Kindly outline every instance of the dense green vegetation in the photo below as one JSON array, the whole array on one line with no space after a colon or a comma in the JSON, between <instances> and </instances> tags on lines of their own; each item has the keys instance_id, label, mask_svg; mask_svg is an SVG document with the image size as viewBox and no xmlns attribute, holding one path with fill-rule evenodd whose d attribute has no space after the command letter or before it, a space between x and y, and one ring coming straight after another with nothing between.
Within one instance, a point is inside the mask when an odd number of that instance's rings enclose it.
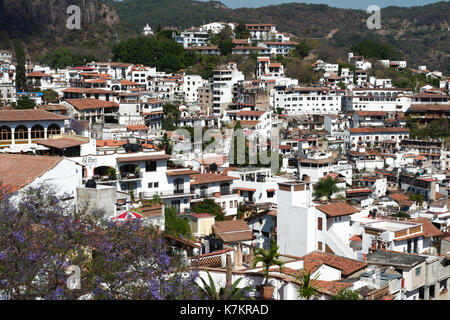
<instances>
[{"instance_id":1,"label":"dense green vegetation","mask_svg":"<svg viewBox=\"0 0 450 320\"><path fill-rule=\"evenodd\" d=\"M31 99L27 96L21 96L17 101L17 103L15 109L33 109L36 107L36 103Z\"/></svg>"},{"instance_id":2,"label":"dense green vegetation","mask_svg":"<svg viewBox=\"0 0 450 320\"><path fill-rule=\"evenodd\" d=\"M382 9L382 31L369 30L366 26L366 20L369 15L365 11L333 8L326 5L320 5L296 3L289 3L257 8L250 8L228 9L217 2L196 2L189 0L125 0L120 2L109 1L123 21L130 24L135 31L140 31L147 22L156 30L158 25L169 26L175 26L181 28L196 26L213 21L224 21L242 23L274 23L281 32L289 32L300 38L314 39L321 42L320 51L321 56L335 62L339 59L346 59L346 51L355 44L367 40L371 40L389 45L401 51L409 66L425 65L432 70L436 69L450 74L450 44L448 32L443 21L448 21L448 12L450 12L450 2L441 2L428 5L408 8L400 7L390 7ZM328 36L332 30L336 30L332 36ZM240 32L238 38L244 37Z\"/></svg>"},{"instance_id":3,"label":"dense green vegetation","mask_svg":"<svg viewBox=\"0 0 450 320\"><path fill-rule=\"evenodd\" d=\"M25 65L26 61L24 49L22 45L18 40L15 45L15 52L17 65L16 70L16 86L19 92L24 92L27 88L27 79Z\"/></svg>"},{"instance_id":4,"label":"dense green vegetation","mask_svg":"<svg viewBox=\"0 0 450 320\"><path fill-rule=\"evenodd\" d=\"M384 60L402 60L402 53L398 50L392 47L391 45L371 40L365 40L351 47L350 50L354 52L355 54L362 55L366 58L374 58Z\"/></svg>"},{"instance_id":5,"label":"dense green vegetation","mask_svg":"<svg viewBox=\"0 0 450 320\"><path fill-rule=\"evenodd\" d=\"M62 47L54 50L41 55L40 59L40 63L47 65L53 68L60 69L65 68L68 66L72 66L72 67L85 65L87 63L93 61L98 61L98 58L92 55L83 55L78 53L74 53L74 52L67 48L62 48Z\"/></svg>"},{"instance_id":6,"label":"dense green vegetation","mask_svg":"<svg viewBox=\"0 0 450 320\"><path fill-rule=\"evenodd\" d=\"M159 70L169 72L175 72L181 69L185 68L194 64L196 59L195 55L191 52L184 50L183 46L170 39L162 38L158 38L154 36L148 37L141 36L136 38L132 38L121 42L113 46L112 50L113 60L115 61L126 62L136 64L141 64L155 67Z\"/></svg>"},{"instance_id":7,"label":"dense green vegetation","mask_svg":"<svg viewBox=\"0 0 450 320\"><path fill-rule=\"evenodd\" d=\"M165 231L170 234L177 236L181 236L187 238L191 237L191 232L189 222L185 219L178 216L175 208L171 206L167 206L165 209Z\"/></svg>"},{"instance_id":8,"label":"dense green vegetation","mask_svg":"<svg viewBox=\"0 0 450 320\"><path fill-rule=\"evenodd\" d=\"M410 129L410 133L411 137L421 139L436 139L438 138L449 139L450 135L450 124L448 119L439 119L431 121L428 125L422 125L419 123L419 119L408 118L407 124Z\"/></svg>"},{"instance_id":9,"label":"dense green vegetation","mask_svg":"<svg viewBox=\"0 0 450 320\"><path fill-rule=\"evenodd\" d=\"M211 199L204 199L204 200L194 205L193 210L196 213L208 213L214 215L216 221L223 221L224 219L224 212L221 206L213 200Z\"/></svg>"}]
</instances>

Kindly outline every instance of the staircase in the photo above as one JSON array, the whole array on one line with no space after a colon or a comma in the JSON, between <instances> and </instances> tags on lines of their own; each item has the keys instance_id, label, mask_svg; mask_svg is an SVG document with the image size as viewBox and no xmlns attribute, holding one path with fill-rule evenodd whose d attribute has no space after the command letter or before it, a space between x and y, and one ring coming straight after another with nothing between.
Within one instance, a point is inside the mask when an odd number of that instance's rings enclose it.
<instances>
[{"instance_id":1,"label":"staircase","mask_svg":"<svg viewBox=\"0 0 450 320\"><path fill-rule=\"evenodd\" d=\"M333 252L337 255L342 256L347 258L356 259L356 254L351 248L344 244L341 240L333 231L329 230L328 230L323 233L325 235L326 243Z\"/></svg>"}]
</instances>

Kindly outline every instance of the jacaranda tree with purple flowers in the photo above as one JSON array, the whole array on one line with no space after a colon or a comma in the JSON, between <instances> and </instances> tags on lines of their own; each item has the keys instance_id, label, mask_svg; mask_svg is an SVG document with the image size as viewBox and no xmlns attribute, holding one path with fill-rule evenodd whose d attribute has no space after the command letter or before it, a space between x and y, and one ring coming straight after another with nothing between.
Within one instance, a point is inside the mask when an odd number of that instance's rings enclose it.
<instances>
[{"instance_id":1,"label":"jacaranda tree with purple flowers","mask_svg":"<svg viewBox=\"0 0 450 320\"><path fill-rule=\"evenodd\" d=\"M29 188L19 196L13 196L0 189L0 299L158 299L197 299L199 294L198 289L195 284L198 274L187 267L181 255L166 250L164 239L158 231L135 220L119 224L103 219L102 213L83 210L77 212L67 201L62 201L67 196L59 196L51 186L43 185L38 188ZM67 273L69 265L80 267L80 289L69 288L66 281L71 275Z\"/></svg>"}]
</instances>

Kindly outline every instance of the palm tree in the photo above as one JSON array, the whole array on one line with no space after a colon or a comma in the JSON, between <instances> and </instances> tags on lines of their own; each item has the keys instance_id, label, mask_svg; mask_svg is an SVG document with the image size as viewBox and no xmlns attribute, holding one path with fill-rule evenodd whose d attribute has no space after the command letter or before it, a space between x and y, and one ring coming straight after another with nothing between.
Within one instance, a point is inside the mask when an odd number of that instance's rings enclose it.
<instances>
[{"instance_id":1,"label":"palm tree","mask_svg":"<svg viewBox=\"0 0 450 320\"><path fill-rule=\"evenodd\" d=\"M305 299L305 300L309 300L316 295L317 295L318 291L318 286L313 282L316 282L319 276L319 274L318 274L311 279L311 275L310 273L303 270L302 274L300 277L296 276L295 277L300 283L298 290L299 297Z\"/></svg>"},{"instance_id":2,"label":"palm tree","mask_svg":"<svg viewBox=\"0 0 450 320\"><path fill-rule=\"evenodd\" d=\"M279 248L276 243L272 238L271 243L269 250L265 250L261 248L257 248L255 252L255 256L253 262L255 268L256 264L260 261L263 265L263 270L265 279L263 285L263 286L267 286L269 282L269 270L271 266L278 265L280 268L280 273L282 270L283 261L278 260L279 255L278 250Z\"/></svg>"},{"instance_id":3,"label":"palm tree","mask_svg":"<svg viewBox=\"0 0 450 320\"><path fill-rule=\"evenodd\" d=\"M200 287L201 294L204 299L215 300L250 300L254 299L249 294L255 290L250 286L242 288L237 287L243 278L238 279L228 288L227 286L217 289L211 276L207 270L209 281L209 285L203 278L199 277L203 284L203 288Z\"/></svg>"},{"instance_id":4,"label":"palm tree","mask_svg":"<svg viewBox=\"0 0 450 320\"><path fill-rule=\"evenodd\" d=\"M342 191L343 190L336 185L339 183L339 179L337 178L334 179L330 176L324 179L320 179L315 185L314 196L317 199L322 197L326 197L329 201L330 200L332 195L338 192Z\"/></svg>"}]
</instances>

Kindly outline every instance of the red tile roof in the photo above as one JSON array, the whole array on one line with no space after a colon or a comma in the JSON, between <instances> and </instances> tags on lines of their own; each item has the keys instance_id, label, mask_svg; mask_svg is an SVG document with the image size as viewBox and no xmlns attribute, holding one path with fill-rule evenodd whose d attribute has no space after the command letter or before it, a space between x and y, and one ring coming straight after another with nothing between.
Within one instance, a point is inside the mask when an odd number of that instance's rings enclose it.
<instances>
[{"instance_id":1,"label":"red tile roof","mask_svg":"<svg viewBox=\"0 0 450 320\"><path fill-rule=\"evenodd\" d=\"M69 148L82 145L90 142L77 140L76 139L64 138L59 138L57 139L52 139L38 140L37 144L52 148L61 149Z\"/></svg>"},{"instance_id":2,"label":"red tile roof","mask_svg":"<svg viewBox=\"0 0 450 320\"><path fill-rule=\"evenodd\" d=\"M212 183L219 182L224 182L236 180L240 179L236 177L232 177L218 174L213 174L205 173L203 174L195 174L191 176L191 180L190 184L192 185L196 185Z\"/></svg>"},{"instance_id":3,"label":"red tile roof","mask_svg":"<svg viewBox=\"0 0 450 320\"><path fill-rule=\"evenodd\" d=\"M131 131L146 130L147 132L149 129L150 128L145 125L141 124L142 125L128 125L127 128L130 132Z\"/></svg>"},{"instance_id":4,"label":"red tile roof","mask_svg":"<svg viewBox=\"0 0 450 320\"><path fill-rule=\"evenodd\" d=\"M119 104L114 102L106 101L90 98L83 98L81 99L67 99L66 101L70 104L75 108L79 110L95 109L106 108L119 107Z\"/></svg>"},{"instance_id":5,"label":"red tile roof","mask_svg":"<svg viewBox=\"0 0 450 320\"><path fill-rule=\"evenodd\" d=\"M306 271L312 273L316 271L321 265L325 264L336 269L341 270L342 277L347 277L360 270L364 269L368 264L364 262L359 260L346 258L344 257L329 253L317 251L314 251L300 258L303 260L304 268Z\"/></svg>"},{"instance_id":6,"label":"red tile roof","mask_svg":"<svg viewBox=\"0 0 450 320\"><path fill-rule=\"evenodd\" d=\"M116 158L117 162L131 162L144 161L148 161L155 160L153 161L162 160L166 160L171 158L171 156L170 155L162 154L158 154L156 155L142 155L138 156L122 157Z\"/></svg>"},{"instance_id":7,"label":"red tile roof","mask_svg":"<svg viewBox=\"0 0 450 320\"><path fill-rule=\"evenodd\" d=\"M337 202L335 203L331 203L317 206L316 208L329 216L335 217L339 216L350 215L355 213L360 212L360 210L346 203L342 202Z\"/></svg>"},{"instance_id":8,"label":"red tile roof","mask_svg":"<svg viewBox=\"0 0 450 320\"><path fill-rule=\"evenodd\" d=\"M242 219L240 220L217 221L213 226L213 230L222 241L227 242L237 242L244 241L253 240L253 233L246 222Z\"/></svg>"},{"instance_id":9,"label":"red tile roof","mask_svg":"<svg viewBox=\"0 0 450 320\"><path fill-rule=\"evenodd\" d=\"M30 109L28 110L0 110L0 121L5 122L20 122L33 121L58 120L60 121L70 119L64 116L42 110L38 109Z\"/></svg>"},{"instance_id":10,"label":"red tile roof","mask_svg":"<svg viewBox=\"0 0 450 320\"><path fill-rule=\"evenodd\" d=\"M7 187L12 192L19 190L27 185L53 168L61 162L64 159L60 157L55 157L31 155L0 154L0 179L3 185Z\"/></svg>"},{"instance_id":11,"label":"red tile roof","mask_svg":"<svg viewBox=\"0 0 450 320\"><path fill-rule=\"evenodd\" d=\"M28 74L27 73L27 77L52 77L51 75L40 72L32 72Z\"/></svg>"}]
</instances>

